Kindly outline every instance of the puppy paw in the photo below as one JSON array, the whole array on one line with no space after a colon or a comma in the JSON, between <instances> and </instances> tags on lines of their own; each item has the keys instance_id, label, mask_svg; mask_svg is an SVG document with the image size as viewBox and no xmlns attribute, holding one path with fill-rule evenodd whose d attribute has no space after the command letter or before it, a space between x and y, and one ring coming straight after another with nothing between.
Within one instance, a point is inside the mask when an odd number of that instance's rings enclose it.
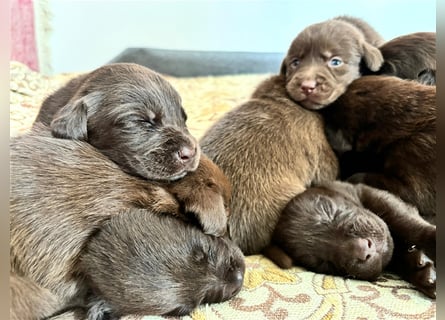
<instances>
[{"instance_id":1,"label":"puppy paw","mask_svg":"<svg viewBox=\"0 0 445 320\"><path fill-rule=\"evenodd\" d=\"M436 299L436 271L433 260L430 259L423 251L418 249L416 246L411 246L407 251L404 256L407 267L407 280L411 283L416 286L417 289L432 299Z\"/></svg>"},{"instance_id":2,"label":"puppy paw","mask_svg":"<svg viewBox=\"0 0 445 320\"><path fill-rule=\"evenodd\" d=\"M198 196L191 199L186 199L184 209L186 213L193 214L197 220L203 231L206 234L217 236L223 236L227 231L227 209L225 208L223 200L221 196L212 192L208 192L208 194L199 194Z\"/></svg>"},{"instance_id":3,"label":"puppy paw","mask_svg":"<svg viewBox=\"0 0 445 320\"><path fill-rule=\"evenodd\" d=\"M166 186L167 190L175 197L181 206L181 210L186 217L191 217L190 221L194 219L206 234L217 236L221 236L225 234L227 230L228 206L230 200L231 188L228 180L219 167L218 167L209 159L205 155L201 155L200 163L196 171L189 173L185 177Z\"/></svg>"}]
</instances>

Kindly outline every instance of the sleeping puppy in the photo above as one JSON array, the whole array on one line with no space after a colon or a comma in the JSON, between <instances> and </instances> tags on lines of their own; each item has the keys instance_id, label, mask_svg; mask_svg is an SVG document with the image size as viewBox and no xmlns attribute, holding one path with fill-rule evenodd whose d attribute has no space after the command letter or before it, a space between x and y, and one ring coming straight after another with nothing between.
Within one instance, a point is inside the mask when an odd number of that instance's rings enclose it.
<instances>
[{"instance_id":1,"label":"sleeping puppy","mask_svg":"<svg viewBox=\"0 0 445 320\"><path fill-rule=\"evenodd\" d=\"M304 29L293 41L281 66L281 74L286 77L286 87L292 99L308 109L320 109L334 101L342 94L353 80L360 77L362 61L369 71L378 71L384 61L382 55L377 47L383 44L383 40L377 32L364 21L353 17L341 16L322 22L311 25Z\"/></svg>"},{"instance_id":2,"label":"sleeping puppy","mask_svg":"<svg viewBox=\"0 0 445 320\"><path fill-rule=\"evenodd\" d=\"M195 139L190 135L186 126L186 114L182 106L180 97L174 88L158 74L147 68L133 63L117 63L103 66L89 73L73 79L46 99L43 103L35 121L49 126L54 137L86 141L98 149L128 173L152 180L174 180L182 177L188 172L195 170L199 161L200 149Z\"/></svg>"},{"instance_id":3,"label":"sleeping puppy","mask_svg":"<svg viewBox=\"0 0 445 320\"><path fill-rule=\"evenodd\" d=\"M165 185L152 183L146 180L125 173L113 162L89 144L83 141L59 139L51 137L47 128L40 131L36 126L31 133L11 140L10 145L11 186L10 193L10 253L11 271L19 276L25 277L39 286L51 291L57 297L61 307L75 305L85 288L83 278L79 275L77 266L79 257L88 240L101 225L112 216L128 208L143 208L155 213L172 215L191 222L197 221L205 232L217 236L223 235L226 231L227 209L230 191L228 180L215 165L204 157L197 170L186 175L183 179ZM192 185L197 193L189 194ZM196 214L195 220L189 218ZM26 301L27 297L21 297Z\"/></svg>"},{"instance_id":4,"label":"sleeping puppy","mask_svg":"<svg viewBox=\"0 0 445 320\"><path fill-rule=\"evenodd\" d=\"M230 299L239 292L242 286L245 267L244 258L240 250L228 239L205 235L196 227L171 216L158 214L144 209L127 209L106 221L90 238L83 252L78 268L85 281L88 291L81 300L84 304L61 309L56 297L47 289L16 275L11 275L11 317L16 320L39 319L48 316L48 310L58 310L51 315L50 319L66 318L73 319L84 319L88 313L88 320L115 319L125 315L186 315L199 305L206 303L217 303ZM30 299L24 300L25 295Z\"/></svg>"},{"instance_id":5,"label":"sleeping puppy","mask_svg":"<svg viewBox=\"0 0 445 320\"><path fill-rule=\"evenodd\" d=\"M348 157L355 161L354 172L350 171L342 176L352 182L361 182L380 189L386 190L398 196L404 201L417 207L421 215L430 222L434 222L436 214L436 179L437 175L436 158L436 86L423 85L411 80L405 80L391 76L377 76L371 75L355 80L340 98L321 112L325 121L328 138L333 147L341 157L342 169L352 162Z\"/></svg>"},{"instance_id":6,"label":"sleeping puppy","mask_svg":"<svg viewBox=\"0 0 445 320\"><path fill-rule=\"evenodd\" d=\"M92 292L90 299L89 320L116 319L124 315L187 315L200 304L221 302L229 299L238 293L241 289L245 269L244 258L239 248L226 238L221 238L205 235L198 228L170 216L154 214L147 210L128 210L118 215L111 217L89 241L81 258L80 269L84 272Z\"/></svg>"},{"instance_id":7,"label":"sleeping puppy","mask_svg":"<svg viewBox=\"0 0 445 320\"><path fill-rule=\"evenodd\" d=\"M272 238L272 245L263 252L281 267L289 268L293 265L301 265L316 272L338 275L374 281L388 265L393 255L393 249L398 253L393 261L396 271L430 297L435 298L436 273L433 262L426 256L416 258L411 254L404 256L409 246L414 244L435 259L436 237L436 227L423 219L415 208L405 203L390 193L361 184L355 185L344 182L335 181L314 186L293 198L285 208L275 228ZM411 259L418 259L413 263L409 263Z\"/></svg>"},{"instance_id":8,"label":"sleeping puppy","mask_svg":"<svg viewBox=\"0 0 445 320\"><path fill-rule=\"evenodd\" d=\"M247 102L230 111L209 128L200 141L203 152L221 168L228 178L232 187L232 195L228 223L229 235L245 254L258 254L269 243L275 225L282 211L291 198L302 192L314 182L334 180L338 174L338 166L337 159L326 139L322 119L318 113L304 109L291 99L286 91L284 75L277 75L263 81L258 87Z\"/></svg>"},{"instance_id":9,"label":"sleeping puppy","mask_svg":"<svg viewBox=\"0 0 445 320\"><path fill-rule=\"evenodd\" d=\"M409 79L416 80L424 84L435 85L436 57L436 32L418 32L397 37L385 43L379 48L383 56L384 60L383 64L377 72L369 72L369 74L390 75L396 76L405 79Z\"/></svg>"}]
</instances>

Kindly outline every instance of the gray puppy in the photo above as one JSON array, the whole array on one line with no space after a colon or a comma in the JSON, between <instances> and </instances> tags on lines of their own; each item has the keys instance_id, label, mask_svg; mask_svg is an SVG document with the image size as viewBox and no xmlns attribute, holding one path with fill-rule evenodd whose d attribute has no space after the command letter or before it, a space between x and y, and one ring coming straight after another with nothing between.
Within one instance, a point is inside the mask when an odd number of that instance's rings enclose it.
<instances>
[{"instance_id":1,"label":"gray puppy","mask_svg":"<svg viewBox=\"0 0 445 320\"><path fill-rule=\"evenodd\" d=\"M186 126L186 114L181 104L180 96L172 86L157 73L145 67L130 63L117 63L103 66L91 72L73 79L46 99L43 103L35 122L49 126L54 137L86 141L101 151L128 173L153 180L175 180L196 169L199 160L200 150L195 138L190 135Z\"/></svg>"},{"instance_id":2,"label":"gray puppy","mask_svg":"<svg viewBox=\"0 0 445 320\"><path fill-rule=\"evenodd\" d=\"M383 39L369 24L362 20L354 17L341 16L319 23L313 24L301 31L293 41L281 66L281 74L286 77L286 86L290 95L296 102L309 109L318 109L329 104L337 99L341 94L345 92L347 87L352 81L361 76L362 61L368 70L375 71L379 70L383 62L382 54L377 47L384 43Z\"/></svg>"},{"instance_id":3,"label":"gray puppy","mask_svg":"<svg viewBox=\"0 0 445 320\"><path fill-rule=\"evenodd\" d=\"M12 139L10 145L11 154L10 227L10 252L11 272L32 282L36 285L50 291L57 299L59 308L80 304L87 287L83 277L79 272L79 258L90 237L112 216L117 215L129 208L143 208L153 213L174 215L185 220L190 220L190 213L195 214L204 231L210 234L221 235L225 233L228 201L230 197L230 186L224 175L211 161L201 162L196 171L173 183L163 184L153 184L146 180L125 173L113 162L89 144L82 141L60 139L52 137L47 129L40 130L36 127L30 134ZM21 296L22 301L34 298ZM47 310L47 316L57 310ZM195 193L190 193L191 185ZM28 314L37 314L31 310ZM33 292L23 290L19 292Z\"/></svg>"},{"instance_id":4,"label":"gray puppy","mask_svg":"<svg viewBox=\"0 0 445 320\"><path fill-rule=\"evenodd\" d=\"M123 315L186 315L200 304L221 302L230 299L241 289L245 267L243 254L230 240L206 235L194 226L167 215L154 214L146 210L128 210L116 216L111 217L89 241L81 260L80 267L85 274L93 293L90 303L89 319L110 319L106 316L116 319Z\"/></svg>"}]
</instances>

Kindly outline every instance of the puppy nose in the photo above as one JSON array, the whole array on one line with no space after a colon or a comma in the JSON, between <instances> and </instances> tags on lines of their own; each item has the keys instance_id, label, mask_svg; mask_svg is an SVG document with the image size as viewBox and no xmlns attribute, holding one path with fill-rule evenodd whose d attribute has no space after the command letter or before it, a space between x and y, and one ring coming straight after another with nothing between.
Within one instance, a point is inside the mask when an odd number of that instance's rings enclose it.
<instances>
[{"instance_id":1,"label":"puppy nose","mask_svg":"<svg viewBox=\"0 0 445 320\"><path fill-rule=\"evenodd\" d=\"M185 163L191 161L194 157L196 154L196 147L190 148L191 147L187 147L183 146L178 152L178 154L179 160Z\"/></svg>"},{"instance_id":2,"label":"puppy nose","mask_svg":"<svg viewBox=\"0 0 445 320\"><path fill-rule=\"evenodd\" d=\"M228 280L230 284L229 285L229 290L230 297L232 297L238 293L241 289L243 283L244 275L242 270L238 269L233 272L232 272L229 279Z\"/></svg>"},{"instance_id":3,"label":"puppy nose","mask_svg":"<svg viewBox=\"0 0 445 320\"><path fill-rule=\"evenodd\" d=\"M304 80L301 85L300 87L303 92L307 95L308 95L312 94L315 89L317 85L317 84L315 80Z\"/></svg>"},{"instance_id":4,"label":"puppy nose","mask_svg":"<svg viewBox=\"0 0 445 320\"><path fill-rule=\"evenodd\" d=\"M359 238L355 240L356 242L354 250L353 248L353 253L355 254L357 259L361 261L366 261L373 257L376 253L376 249L375 245L373 241L369 239L367 239Z\"/></svg>"}]
</instances>

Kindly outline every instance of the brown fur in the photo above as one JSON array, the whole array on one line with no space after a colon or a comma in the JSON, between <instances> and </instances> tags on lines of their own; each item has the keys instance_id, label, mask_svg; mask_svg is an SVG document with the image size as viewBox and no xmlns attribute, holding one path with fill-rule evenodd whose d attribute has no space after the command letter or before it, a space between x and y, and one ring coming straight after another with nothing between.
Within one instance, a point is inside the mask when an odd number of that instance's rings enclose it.
<instances>
[{"instance_id":1,"label":"brown fur","mask_svg":"<svg viewBox=\"0 0 445 320\"><path fill-rule=\"evenodd\" d=\"M348 152L349 156L363 154L364 163L360 163L360 157L353 157L357 173L349 177L348 181L361 182L377 188L386 190L400 197L405 201L417 207L424 218L430 221L435 221L436 209L436 191L435 187L437 174L436 159L436 86L423 85L416 82L389 76L365 76L354 81L345 94L340 97L337 101L322 111L326 124L329 139L334 149L341 153ZM342 169L352 160L348 160L346 164L342 164Z\"/></svg>"},{"instance_id":2,"label":"brown fur","mask_svg":"<svg viewBox=\"0 0 445 320\"><path fill-rule=\"evenodd\" d=\"M316 272L347 276L360 279L375 280L389 263L393 252L393 236L395 240L397 256L393 263L410 270L410 274L426 274L424 281L412 281L421 291L435 298L435 274L434 263L414 265L407 268L399 257L414 243L435 260L436 237L436 227L422 219L416 208L405 203L390 193L361 184L355 185L344 182L335 181L314 186L293 198L283 211L272 236L272 245L265 250L265 254L281 267L288 268L294 264L304 266ZM409 272L401 272L403 276Z\"/></svg>"},{"instance_id":3,"label":"brown fur","mask_svg":"<svg viewBox=\"0 0 445 320\"><path fill-rule=\"evenodd\" d=\"M243 254L230 240L206 235L194 226L168 216L160 216L145 210L131 210L111 218L89 242L81 260L81 267L85 272L94 296L90 301L89 319L106 319L104 314L108 313L117 318L123 315L187 315L200 304L220 302L230 299L241 289L245 267Z\"/></svg>"},{"instance_id":4,"label":"brown fur","mask_svg":"<svg viewBox=\"0 0 445 320\"><path fill-rule=\"evenodd\" d=\"M19 276L26 277L38 285L51 291L60 301L60 307L79 303L76 299L84 293L85 287L82 277L77 273L79 256L91 235L109 218L128 208L143 208L152 212L174 215L187 220L194 215L206 233L221 235L226 232L227 201L230 196L229 183L219 169L210 161L204 157L197 170L174 183L154 183L126 174L118 166L86 142L49 137L48 130L36 128L30 134L12 139L10 145L11 154L10 231L11 235L10 246L11 271ZM190 188L194 189L196 193L190 194Z\"/></svg>"},{"instance_id":5,"label":"brown fur","mask_svg":"<svg viewBox=\"0 0 445 320\"><path fill-rule=\"evenodd\" d=\"M230 236L245 254L259 253L269 242L275 225L281 212L290 199L302 192L313 183L337 178L337 160L325 137L320 115L302 108L289 97L285 89L285 80L283 76L273 76L259 85L250 100L226 114L207 131L200 142L203 152L219 166L227 176L232 186L232 198L228 223Z\"/></svg>"},{"instance_id":6,"label":"brown fur","mask_svg":"<svg viewBox=\"0 0 445 320\"><path fill-rule=\"evenodd\" d=\"M435 85L436 57L436 32L418 32L397 37L385 43L379 48L384 58L384 62L380 69L374 74L389 75L396 76L405 79L417 80L422 83L431 85Z\"/></svg>"},{"instance_id":7,"label":"brown fur","mask_svg":"<svg viewBox=\"0 0 445 320\"><path fill-rule=\"evenodd\" d=\"M195 139L190 134L186 126L186 115L181 103L181 98L173 87L157 73L145 67L130 63L117 63L103 66L91 72L71 80L64 86L45 99L35 121L36 124L43 124L49 127L54 137L86 141L101 151L128 173L153 180L174 180L182 177L188 172L195 170L199 161L200 150Z\"/></svg>"},{"instance_id":8,"label":"brown fur","mask_svg":"<svg viewBox=\"0 0 445 320\"><path fill-rule=\"evenodd\" d=\"M54 294L52 294L50 290L39 286L33 281L21 276L11 273L10 276L10 320L28 320L41 319L49 315L48 310L56 310L60 307L60 302Z\"/></svg>"},{"instance_id":9,"label":"brown fur","mask_svg":"<svg viewBox=\"0 0 445 320\"><path fill-rule=\"evenodd\" d=\"M383 57L378 48L383 42L381 36L368 24L364 21L353 17L342 16L322 22L311 25L304 29L293 41L282 64L281 74L286 76L286 86L290 95L296 102L309 109L319 109L333 102L344 92L350 83L361 75L362 59L366 68L372 71L378 71L383 62Z\"/></svg>"}]
</instances>

